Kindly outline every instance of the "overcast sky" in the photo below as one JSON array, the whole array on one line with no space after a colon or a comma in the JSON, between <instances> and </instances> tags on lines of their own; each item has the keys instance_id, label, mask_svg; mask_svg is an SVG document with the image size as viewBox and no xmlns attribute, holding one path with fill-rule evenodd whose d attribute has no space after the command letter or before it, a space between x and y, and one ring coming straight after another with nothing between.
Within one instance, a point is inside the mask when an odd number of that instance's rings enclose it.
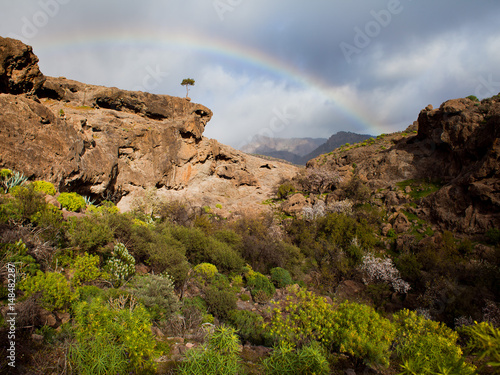
<instances>
[{"instance_id":1,"label":"overcast sky","mask_svg":"<svg viewBox=\"0 0 500 375\"><path fill-rule=\"evenodd\" d=\"M88 83L183 97L187 92L180 84L183 78L193 78L196 82L189 92L192 101L208 106L215 113L204 135L238 148L256 134L285 138L298 137L328 137L340 130L374 134L402 130L415 121L420 110L429 104L438 106L447 99L475 95L481 98L500 93L500 0L309 0L140 0L0 0L0 35L19 38L31 45L39 58L42 72L50 76L61 76Z\"/></svg>"}]
</instances>

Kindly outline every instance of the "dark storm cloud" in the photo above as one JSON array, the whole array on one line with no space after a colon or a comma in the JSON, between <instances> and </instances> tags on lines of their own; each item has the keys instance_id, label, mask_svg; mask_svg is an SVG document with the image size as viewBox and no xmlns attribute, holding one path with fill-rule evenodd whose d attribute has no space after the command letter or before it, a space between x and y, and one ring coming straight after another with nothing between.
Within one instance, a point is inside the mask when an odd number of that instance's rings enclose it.
<instances>
[{"instance_id":1,"label":"dark storm cloud","mask_svg":"<svg viewBox=\"0 0 500 375\"><path fill-rule=\"evenodd\" d=\"M260 0L144 0L140 2L117 0L34 0L16 1L0 0L0 36L16 35L33 46L41 61L42 70L49 75L62 75L82 81L131 89L143 87L150 92L182 96L184 91L179 84L181 79L191 75L197 81L191 93L193 100L210 106L215 114L205 134L235 146L259 132L281 137L304 136L327 137L340 129L367 132L400 130L415 120L420 109L429 104L438 105L446 99L474 94L483 98L500 92L500 30L498 26L500 3L496 0L475 1L385 0L368 1L326 0L305 1L293 0L264 1ZM263 62L252 61L256 50L289 68L281 74ZM231 56L229 49L220 54L220 46L210 45L213 40L238 46L240 56ZM145 32L152 39L149 45L133 43L135 33ZM282 126L274 126L277 114L295 108L294 116L284 117ZM154 43L175 35L179 41L185 36L190 43L165 44ZM58 50L47 48L66 36L70 40ZM92 37L104 43L77 44ZM156 70L157 81L149 79ZM78 47L70 48L72 39Z\"/></svg>"}]
</instances>

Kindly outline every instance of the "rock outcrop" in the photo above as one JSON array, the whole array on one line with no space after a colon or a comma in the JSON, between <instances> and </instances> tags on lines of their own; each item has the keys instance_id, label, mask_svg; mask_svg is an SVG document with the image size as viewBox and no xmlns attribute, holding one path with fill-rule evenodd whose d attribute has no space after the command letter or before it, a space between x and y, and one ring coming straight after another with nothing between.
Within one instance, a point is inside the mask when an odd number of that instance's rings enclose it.
<instances>
[{"instance_id":1,"label":"rock outcrop","mask_svg":"<svg viewBox=\"0 0 500 375\"><path fill-rule=\"evenodd\" d=\"M202 136L203 132L212 115L211 110L202 105L193 103L182 98L89 85L63 78L44 77L38 69L37 58L29 47L15 40L0 38L0 81L0 166L19 171L31 178L44 179L55 183L61 191L74 191L94 198L114 196L122 209L128 209L136 196L153 187L165 198L190 200L200 205L220 204L228 209L239 209L243 205L261 208L260 202L270 197L272 188L281 178L293 176L298 171L295 167L250 156Z\"/></svg>"},{"instance_id":2,"label":"rock outcrop","mask_svg":"<svg viewBox=\"0 0 500 375\"><path fill-rule=\"evenodd\" d=\"M484 233L488 228L500 228L500 95L477 102L466 98L446 101L437 110L430 106L421 111L416 122L404 132L381 136L375 140L338 149L330 155L323 155L307 163L309 168L327 167L339 171L341 176L346 175L346 167L357 174L373 192L372 197L373 202L384 202L386 206L395 207L408 202L410 188L406 191L399 189L396 183L406 180L436 181L440 189L418 201L418 214L426 217L441 228L466 233Z\"/></svg>"}]
</instances>

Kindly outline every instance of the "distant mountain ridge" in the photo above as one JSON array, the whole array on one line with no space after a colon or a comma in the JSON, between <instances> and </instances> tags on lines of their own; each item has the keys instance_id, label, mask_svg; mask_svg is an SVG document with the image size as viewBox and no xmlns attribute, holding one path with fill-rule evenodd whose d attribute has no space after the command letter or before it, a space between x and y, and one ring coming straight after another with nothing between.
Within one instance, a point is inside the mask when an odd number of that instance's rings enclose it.
<instances>
[{"instance_id":1,"label":"distant mountain ridge","mask_svg":"<svg viewBox=\"0 0 500 375\"><path fill-rule=\"evenodd\" d=\"M347 143L351 144L361 142L374 136L367 134L360 134L351 132L341 131L334 134L324 143L308 154L303 156L300 164L306 164L309 160L314 158L322 154L328 153L343 145Z\"/></svg>"},{"instance_id":2,"label":"distant mountain ridge","mask_svg":"<svg viewBox=\"0 0 500 375\"><path fill-rule=\"evenodd\" d=\"M241 148L241 151L252 154L259 154L285 160L297 165L305 165L309 160L322 154L330 152L339 147L347 143L355 143L363 141L373 136L366 134L359 134L351 132L341 131L328 138L292 138L288 139L284 138L274 138L263 136L255 136L251 142Z\"/></svg>"}]
</instances>

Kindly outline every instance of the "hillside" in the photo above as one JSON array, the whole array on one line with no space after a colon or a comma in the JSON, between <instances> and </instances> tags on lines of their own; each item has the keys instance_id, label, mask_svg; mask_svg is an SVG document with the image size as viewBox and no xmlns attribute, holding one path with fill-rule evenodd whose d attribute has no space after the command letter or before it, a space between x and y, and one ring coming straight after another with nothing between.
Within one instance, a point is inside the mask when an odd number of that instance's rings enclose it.
<instances>
[{"instance_id":1,"label":"hillside","mask_svg":"<svg viewBox=\"0 0 500 375\"><path fill-rule=\"evenodd\" d=\"M389 375L432 374L488 375L498 373L500 358L500 95L478 101L473 98L448 100L435 110L431 105L421 111L415 123L404 131L350 143L311 159L303 169L266 157L250 156L202 136L212 114L208 108L181 98L88 85L66 79L42 76L31 48L13 39L0 39L0 338L0 374L176 374L185 375L370 374Z\"/></svg>"}]
</instances>

